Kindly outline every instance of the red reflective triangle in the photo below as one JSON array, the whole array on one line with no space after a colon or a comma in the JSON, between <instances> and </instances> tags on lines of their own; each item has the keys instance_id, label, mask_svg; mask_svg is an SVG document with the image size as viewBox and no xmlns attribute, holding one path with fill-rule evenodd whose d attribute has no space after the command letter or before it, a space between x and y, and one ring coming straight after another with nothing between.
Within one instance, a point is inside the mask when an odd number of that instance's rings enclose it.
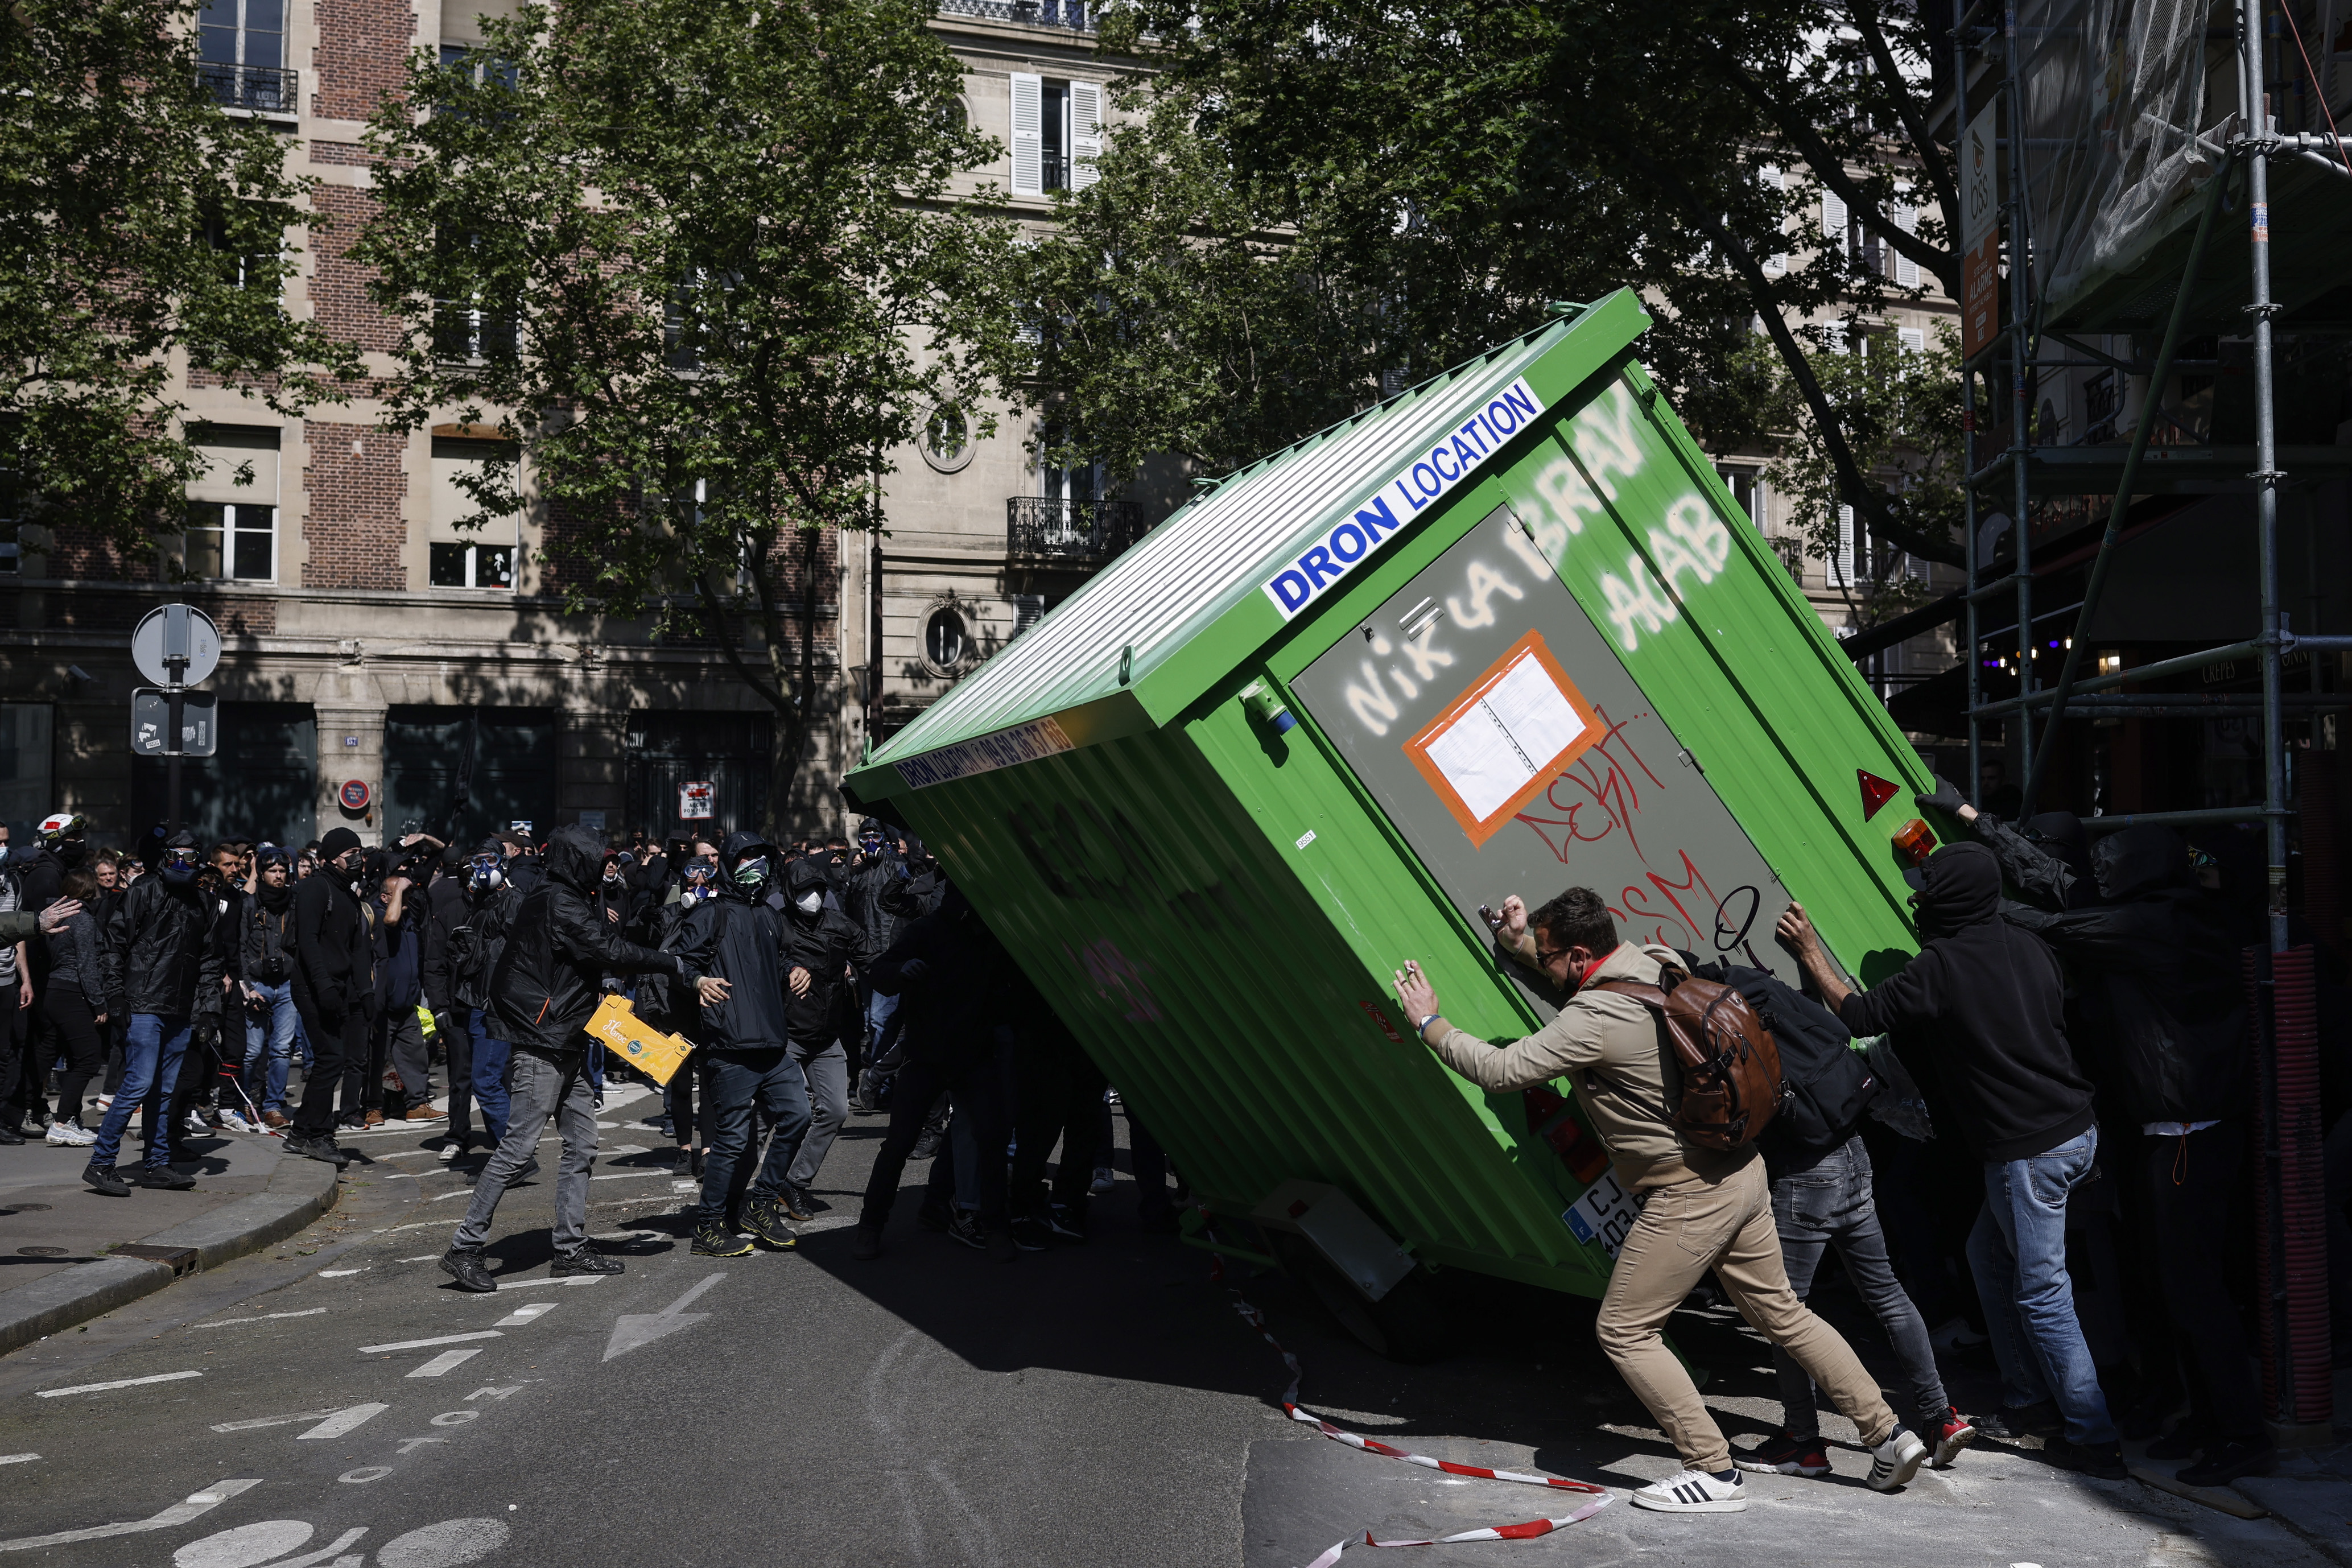
<instances>
[{"instance_id":1,"label":"red reflective triangle","mask_svg":"<svg viewBox=\"0 0 2352 1568\"><path fill-rule=\"evenodd\" d=\"M1880 809L1898 794L1900 785L1863 770L1857 769L1865 820L1870 820Z\"/></svg>"}]
</instances>

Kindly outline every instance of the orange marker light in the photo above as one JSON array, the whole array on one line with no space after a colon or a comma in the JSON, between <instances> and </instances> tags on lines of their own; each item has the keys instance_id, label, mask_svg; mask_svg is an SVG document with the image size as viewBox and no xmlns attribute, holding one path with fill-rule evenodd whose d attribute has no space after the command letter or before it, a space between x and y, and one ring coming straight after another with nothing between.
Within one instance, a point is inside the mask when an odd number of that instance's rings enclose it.
<instances>
[{"instance_id":1,"label":"orange marker light","mask_svg":"<svg viewBox=\"0 0 2352 1568\"><path fill-rule=\"evenodd\" d=\"M1893 837L1893 843L1913 866L1924 864L1937 847L1937 839L1923 819L1912 818Z\"/></svg>"}]
</instances>

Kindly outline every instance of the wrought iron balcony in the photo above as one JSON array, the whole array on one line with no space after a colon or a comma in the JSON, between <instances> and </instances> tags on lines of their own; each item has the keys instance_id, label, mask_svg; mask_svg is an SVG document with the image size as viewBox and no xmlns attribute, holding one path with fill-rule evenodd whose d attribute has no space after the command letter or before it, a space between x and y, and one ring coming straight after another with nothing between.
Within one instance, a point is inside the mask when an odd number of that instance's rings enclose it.
<instances>
[{"instance_id":1,"label":"wrought iron balcony","mask_svg":"<svg viewBox=\"0 0 2352 1568\"><path fill-rule=\"evenodd\" d=\"M938 0L939 12L1083 31L1096 31L1096 20L1084 0Z\"/></svg>"},{"instance_id":2,"label":"wrought iron balcony","mask_svg":"<svg viewBox=\"0 0 2352 1568\"><path fill-rule=\"evenodd\" d=\"M197 66L199 86L209 91L222 107L262 113L290 115L299 113L299 73L295 68L207 62Z\"/></svg>"},{"instance_id":3,"label":"wrought iron balcony","mask_svg":"<svg viewBox=\"0 0 2352 1568\"><path fill-rule=\"evenodd\" d=\"M1076 500L1035 497L1008 498L1008 552L1012 557L1091 567L1108 562L1139 539L1145 531L1141 507L1133 501Z\"/></svg>"}]
</instances>

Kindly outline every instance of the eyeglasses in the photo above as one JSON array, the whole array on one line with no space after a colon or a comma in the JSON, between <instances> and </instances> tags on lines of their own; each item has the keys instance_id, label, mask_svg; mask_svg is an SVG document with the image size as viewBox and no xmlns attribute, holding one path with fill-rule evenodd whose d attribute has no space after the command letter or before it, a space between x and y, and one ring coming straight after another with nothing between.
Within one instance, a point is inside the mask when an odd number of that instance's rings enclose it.
<instances>
[{"instance_id":1,"label":"eyeglasses","mask_svg":"<svg viewBox=\"0 0 2352 1568\"><path fill-rule=\"evenodd\" d=\"M1548 949L1538 943L1537 957L1539 963L1548 964L1554 960L1567 957L1571 950Z\"/></svg>"}]
</instances>

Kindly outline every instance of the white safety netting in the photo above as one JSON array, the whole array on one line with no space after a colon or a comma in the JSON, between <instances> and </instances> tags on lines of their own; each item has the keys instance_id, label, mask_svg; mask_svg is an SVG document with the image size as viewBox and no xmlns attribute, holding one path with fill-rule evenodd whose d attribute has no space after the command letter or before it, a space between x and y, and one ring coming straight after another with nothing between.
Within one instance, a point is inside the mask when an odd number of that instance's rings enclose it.
<instances>
[{"instance_id":1,"label":"white safety netting","mask_svg":"<svg viewBox=\"0 0 2352 1568\"><path fill-rule=\"evenodd\" d=\"M2223 44L2209 70L2208 19L2226 27L2232 7L2218 0L2022 0L2018 8L2028 203L2038 297L2053 316L2096 279L2128 268L2181 218L2181 210L2221 164L2221 124L2236 106L2237 90Z\"/></svg>"}]
</instances>

